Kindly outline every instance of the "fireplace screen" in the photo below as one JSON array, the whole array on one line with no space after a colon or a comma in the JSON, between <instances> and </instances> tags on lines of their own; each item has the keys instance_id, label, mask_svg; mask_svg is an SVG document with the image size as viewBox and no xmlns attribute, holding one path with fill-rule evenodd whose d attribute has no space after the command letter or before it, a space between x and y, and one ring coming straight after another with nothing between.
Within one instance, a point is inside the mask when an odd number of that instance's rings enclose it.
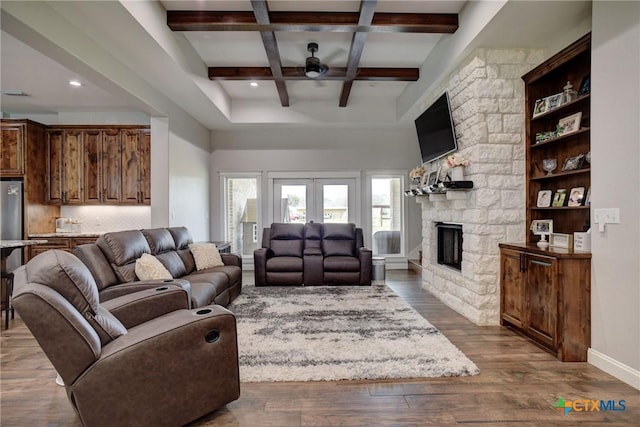
<instances>
[{"instance_id":1,"label":"fireplace screen","mask_svg":"<svg viewBox=\"0 0 640 427\"><path fill-rule=\"evenodd\" d=\"M455 269L461 270L463 233L462 232L462 225L457 224L437 223L437 260L438 264L446 265Z\"/></svg>"}]
</instances>

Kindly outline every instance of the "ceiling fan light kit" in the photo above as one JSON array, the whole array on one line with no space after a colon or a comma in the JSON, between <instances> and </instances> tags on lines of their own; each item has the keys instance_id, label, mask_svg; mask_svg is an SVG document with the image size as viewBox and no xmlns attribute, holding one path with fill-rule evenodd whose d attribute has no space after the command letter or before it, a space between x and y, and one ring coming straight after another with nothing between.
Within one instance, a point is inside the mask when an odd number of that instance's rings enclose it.
<instances>
[{"instance_id":1,"label":"ceiling fan light kit","mask_svg":"<svg viewBox=\"0 0 640 427\"><path fill-rule=\"evenodd\" d=\"M307 46L307 50L311 53L311 56L306 58L305 69L305 75L310 78L315 78L319 77L324 74L328 71L328 66L320 62L320 59L314 56L315 52L317 52L319 47L317 43L313 42L309 42Z\"/></svg>"}]
</instances>

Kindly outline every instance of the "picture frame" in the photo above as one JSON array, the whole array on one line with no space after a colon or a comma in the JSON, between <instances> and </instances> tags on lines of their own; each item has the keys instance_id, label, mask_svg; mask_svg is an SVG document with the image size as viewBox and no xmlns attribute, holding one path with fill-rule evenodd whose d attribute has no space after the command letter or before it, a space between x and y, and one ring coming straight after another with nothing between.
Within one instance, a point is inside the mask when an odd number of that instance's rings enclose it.
<instances>
[{"instance_id":1,"label":"picture frame","mask_svg":"<svg viewBox=\"0 0 640 427\"><path fill-rule=\"evenodd\" d=\"M566 189L557 189L555 193L553 198L552 205L554 207L560 207L564 206L565 201L567 193Z\"/></svg>"},{"instance_id":2,"label":"picture frame","mask_svg":"<svg viewBox=\"0 0 640 427\"><path fill-rule=\"evenodd\" d=\"M553 220L549 219L545 219L543 220L533 220L531 224L530 229L535 235L546 236L553 234Z\"/></svg>"},{"instance_id":3,"label":"picture frame","mask_svg":"<svg viewBox=\"0 0 640 427\"><path fill-rule=\"evenodd\" d=\"M532 117L536 117L540 115L545 113L547 111L546 102L546 98L543 98L536 100L534 105Z\"/></svg>"},{"instance_id":4,"label":"picture frame","mask_svg":"<svg viewBox=\"0 0 640 427\"><path fill-rule=\"evenodd\" d=\"M580 126L582 117L582 112L579 112L572 115L563 118L559 120L557 127L557 136L561 136L576 132L580 130Z\"/></svg>"},{"instance_id":5,"label":"picture frame","mask_svg":"<svg viewBox=\"0 0 640 427\"><path fill-rule=\"evenodd\" d=\"M538 191L536 207L549 207L551 206L552 196L552 191L550 190L541 190L539 191Z\"/></svg>"},{"instance_id":6,"label":"picture frame","mask_svg":"<svg viewBox=\"0 0 640 427\"><path fill-rule=\"evenodd\" d=\"M420 184L420 188L423 189L428 185L428 181L430 177L430 173L425 172L422 177L421 180Z\"/></svg>"},{"instance_id":7,"label":"picture frame","mask_svg":"<svg viewBox=\"0 0 640 427\"><path fill-rule=\"evenodd\" d=\"M547 111L549 111L559 107L562 103L563 99L563 94L562 92L550 96L546 98L547 100Z\"/></svg>"},{"instance_id":8,"label":"picture frame","mask_svg":"<svg viewBox=\"0 0 640 427\"><path fill-rule=\"evenodd\" d=\"M573 235L569 234L558 233L554 233L550 235L549 242L551 247L562 248L568 249L573 248Z\"/></svg>"},{"instance_id":9,"label":"picture frame","mask_svg":"<svg viewBox=\"0 0 640 427\"><path fill-rule=\"evenodd\" d=\"M437 170L429 173L427 184L428 186L435 185L438 183L439 174L439 170Z\"/></svg>"},{"instance_id":10,"label":"picture frame","mask_svg":"<svg viewBox=\"0 0 640 427\"><path fill-rule=\"evenodd\" d=\"M568 206L582 206L582 204L585 194L585 187L576 187L572 188L569 194L569 199L567 205Z\"/></svg>"},{"instance_id":11,"label":"picture frame","mask_svg":"<svg viewBox=\"0 0 640 427\"><path fill-rule=\"evenodd\" d=\"M585 206L590 206L591 204L591 188L589 187L587 191L587 194L585 200Z\"/></svg>"},{"instance_id":12,"label":"picture frame","mask_svg":"<svg viewBox=\"0 0 640 427\"><path fill-rule=\"evenodd\" d=\"M590 75L588 74L584 76L580 84L578 92L578 96L580 97L586 95L590 93Z\"/></svg>"},{"instance_id":13,"label":"picture frame","mask_svg":"<svg viewBox=\"0 0 640 427\"><path fill-rule=\"evenodd\" d=\"M579 155L571 157L566 158L563 165L562 171L568 171L575 170L581 168L584 160L584 154L579 154Z\"/></svg>"}]
</instances>

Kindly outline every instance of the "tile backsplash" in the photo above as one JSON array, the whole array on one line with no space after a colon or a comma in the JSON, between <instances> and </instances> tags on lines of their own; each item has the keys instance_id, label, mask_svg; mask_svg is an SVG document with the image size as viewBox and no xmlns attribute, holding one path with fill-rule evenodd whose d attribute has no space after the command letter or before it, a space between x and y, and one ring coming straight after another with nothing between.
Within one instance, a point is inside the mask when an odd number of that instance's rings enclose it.
<instances>
[{"instance_id":1,"label":"tile backsplash","mask_svg":"<svg viewBox=\"0 0 640 427\"><path fill-rule=\"evenodd\" d=\"M136 229L150 228L151 220L151 210L150 206L117 206L102 205L98 206L61 206L61 217L65 217L79 220L81 223L81 232L86 233L100 233Z\"/></svg>"}]
</instances>

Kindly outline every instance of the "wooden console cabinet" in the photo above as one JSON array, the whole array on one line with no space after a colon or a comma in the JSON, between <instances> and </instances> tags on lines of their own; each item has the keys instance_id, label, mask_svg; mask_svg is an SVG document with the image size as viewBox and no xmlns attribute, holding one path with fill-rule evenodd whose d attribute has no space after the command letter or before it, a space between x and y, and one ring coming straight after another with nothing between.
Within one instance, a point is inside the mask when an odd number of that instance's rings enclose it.
<instances>
[{"instance_id":1,"label":"wooden console cabinet","mask_svg":"<svg viewBox=\"0 0 640 427\"><path fill-rule=\"evenodd\" d=\"M509 326L530 338L554 354L560 361L587 361L587 349L590 345L590 253L573 253L568 250L564 253L540 249L533 245L516 245L502 243L500 247L501 278L500 282L501 298L501 325Z\"/></svg>"}]
</instances>

